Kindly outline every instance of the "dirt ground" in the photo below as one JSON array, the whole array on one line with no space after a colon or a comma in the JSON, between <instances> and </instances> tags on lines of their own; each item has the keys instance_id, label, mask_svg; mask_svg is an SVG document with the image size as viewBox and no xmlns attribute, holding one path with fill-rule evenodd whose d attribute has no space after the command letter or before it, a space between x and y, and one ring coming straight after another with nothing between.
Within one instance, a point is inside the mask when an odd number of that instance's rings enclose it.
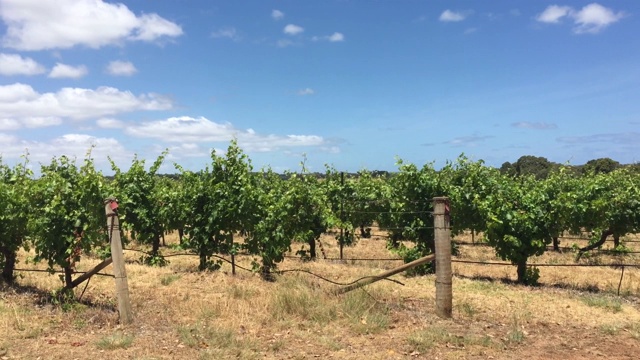
<instances>
[{"instance_id":1,"label":"dirt ground","mask_svg":"<svg viewBox=\"0 0 640 360\"><path fill-rule=\"evenodd\" d=\"M84 284L76 290L77 303L57 304L49 295L62 284L56 274L21 272L15 288L3 288L0 294L0 359L365 359L635 359L640 358L640 273L637 268L626 267L621 281L621 268L601 267L540 267L540 287L527 287L515 284L515 267L458 263L453 263L453 318L445 320L435 316L435 276L407 277L399 275L392 277L404 285L383 281L339 297L329 293L338 286L304 272L288 272L277 277L275 282L266 282L253 273L239 270L234 277L226 262L218 272L197 273L197 258L188 256L168 256L169 266L153 268L138 264L139 252L126 251L127 269L134 319L131 325L119 326L113 279L109 277L93 277L84 291ZM373 275L402 264L397 261L355 261L319 260L305 263L288 257L279 269L302 269L336 282L349 282L363 276ZM379 233L371 239L363 239L354 247L345 249L345 258L393 258ZM490 248L481 246L460 246L460 260L499 261ZM580 264L640 263L638 255L614 256L601 254L581 259ZM575 263L575 254L547 252L544 256L531 259L531 263L546 264ZM323 248L329 258L337 257L339 252L333 236L322 237ZM84 256L78 267L79 271L90 269L100 261ZM28 254L22 254L19 267L40 268L44 266L24 263ZM238 264L250 268L251 257L239 257ZM165 255L185 253L163 247ZM566 239L562 244L568 246L578 240ZM469 235L455 238L470 243ZM168 243L176 243L175 237L168 237Z\"/></svg>"}]
</instances>

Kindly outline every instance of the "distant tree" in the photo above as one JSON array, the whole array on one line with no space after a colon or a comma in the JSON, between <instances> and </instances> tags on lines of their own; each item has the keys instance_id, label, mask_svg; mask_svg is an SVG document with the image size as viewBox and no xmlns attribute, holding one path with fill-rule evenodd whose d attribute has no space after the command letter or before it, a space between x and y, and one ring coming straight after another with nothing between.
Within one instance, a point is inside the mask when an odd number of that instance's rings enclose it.
<instances>
[{"instance_id":1,"label":"distant tree","mask_svg":"<svg viewBox=\"0 0 640 360\"><path fill-rule=\"evenodd\" d=\"M635 163L631 164L625 165L629 170L631 172L635 174L640 174L640 163Z\"/></svg>"},{"instance_id":2,"label":"distant tree","mask_svg":"<svg viewBox=\"0 0 640 360\"><path fill-rule=\"evenodd\" d=\"M550 171L554 166L554 164L543 157L538 157L527 155L520 157L515 164L515 168L517 176L532 175L537 179L543 179L547 177Z\"/></svg>"},{"instance_id":3,"label":"distant tree","mask_svg":"<svg viewBox=\"0 0 640 360\"><path fill-rule=\"evenodd\" d=\"M515 176L517 175L515 166L516 165L509 162L504 162L506 163L503 163L499 170L500 170L500 173L504 175Z\"/></svg>"},{"instance_id":4,"label":"distant tree","mask_svg":"<svg viewBox=\"0 0 640 360\"><path fill-rule=\"evenodd\" d=\"M582 169L583 173L606 174L610 173L619 168L623 166L618 162L609 158L600 158L598 159L594 159L587 162Z\"/></svg>"}]
</instances>

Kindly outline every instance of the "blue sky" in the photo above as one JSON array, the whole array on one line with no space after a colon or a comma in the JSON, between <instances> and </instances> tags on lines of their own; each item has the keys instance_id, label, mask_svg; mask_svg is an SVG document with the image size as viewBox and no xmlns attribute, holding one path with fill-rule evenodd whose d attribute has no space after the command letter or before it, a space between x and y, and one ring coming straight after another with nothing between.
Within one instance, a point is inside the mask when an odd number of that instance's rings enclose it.
<instances>
[{"instance_id":1,"label":"blue sky","mask_svg":"<svg viewBox=\"0 0 640 360\"><path fill-rule=\"evenodd\" d=\"M0 152L5 162L14 162L28 149L32 163L48 162L52 156L69 155L82 158L91 145L97 165L109 174L108 156L125 169L135 155L152 161L167 147L171 153L163 171L173 172L173 161L193 170L208 164L210 149L224 150L234 136L257 168L269 166L278 171L297 168L305 153L309 169L322 172L325 162L345 171L366 169L394 170L396 156L419 165L433 161L438 167L464 153L498 167L523 155L543 156L554 162L581 164L593 158L610 157L623 163L640 162L640 1L446 1L336 0L280 1L130 0L119 2L96 0L0 0Z\"/></svg>"}]
</instances>

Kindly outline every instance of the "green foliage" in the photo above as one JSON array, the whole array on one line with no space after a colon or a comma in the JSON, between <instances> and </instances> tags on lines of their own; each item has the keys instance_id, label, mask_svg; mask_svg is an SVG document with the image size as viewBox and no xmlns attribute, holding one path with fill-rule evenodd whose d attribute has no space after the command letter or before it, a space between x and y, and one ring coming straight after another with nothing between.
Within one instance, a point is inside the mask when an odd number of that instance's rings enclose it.
<instances>
[{"instance_id":1,"label":"green foliage","mask_svg":"<svg viewBox=\"0 0 640 360\"><path fill-rule=\"evenodd\" d=\"M120 202L119 215L123 227L135 233L136 241L152 246L151 255L142 260L146 263L154 265L162 265L166 263L159 259L160 238L164 231L163 212L163 193L168 190L159 179L157 173L167 154L166 151L157 158L148 171L145 168L145 160L141 160L135 157L128 171L123 173L110 158L112 168L115 173L114 180L112 184L115 194Z\"/></svg>"},{"instance_id":2,"label":"green foliage","mask_svg":"<svg viewBox=\"0 0 640 360\"><path fill-rule=\"evenodd\" d=\"M337 171L331 167L327 166L323 187L329 204L331 216L336 227L340 229L340 233L335 237L340 247L341 256L343 246L350 246L355 244L356 240L355 227L361 225L355 222L359 220L355 217L360 214L354 209L358 207L356 196L355 182L349 179L345 179L345 174ZM362 226L371 226L365 222Z\"/></svg>"},{"instance_id":3,"label":"green foliage","mask_svg":"<svg viewBox=\"0 0 640 360\"><path fill-rule=\"evenodd\" d=\"M615 238L619 238L629 233L636 233L640 231L640 178L627 168L622 168L609 173L603 173L586 175L580 179L572 194L573 200L569 212L569 222L572 232L589 231L599 234L611 235ZM595 243L596 246L602 245L602 241Z\"/></svg>"},{"instance_id":4,"label":"green foliage","mask_svg":"<svg viewBox=\"0 0 640 360\"><path fill-rule=\"evenodd\" d=\"M293 222L289 221L293 215L293 208L287 205L291 200L291 193L286 190L283 180L276 174L270 170L261 172L261 176L255 178L254 211L246 229L245 248L249 253L261 256L262 264L254 263L255 267L260 269L265 276L269 276L270 271L275 268L277 263L283 261L285 252L290 251L291 242L296 234Z\"/></svg>"},{"instance_id":5,"label":"green foliage","mask_svg":"<svg viewBox=\"0 0 640 360\"><path fill-rule=\"evenodd\" d=\"M455 220L451 223L452 235L460 234L468 229L477 232L482 232L486 230L486 220L479 207L482 200L494 192L496 185L496 179L499 174L497 170L493 168L485 166L482 160L474 162L462 154L455 163L448 162L439 174L445 184L446 188L445 194L450 197L451 211L451 218Z\"/></svg>"},{"instance_id":6,"label":"green foliage","mask_svg":"<svg viewBox=\"0 0 640 360\"><path fill-rule=\"evenodd\" d=\"M379 222L381 227L389 231L392 247L399 246L398 240L405 239L415 242L415 250L424 255L435 252L433 221L431 211L433 207L433 197L446 195L446 187L431 164L427 164L419 169L414 165L398 160L399 172L389 180L388 195L384 197L388 200L387 211L380 216Z\"/></svg>"},{"instance_id":7,"label":"green foliage","mask_svg":"<svg viewBox=\"0 0 640 360\"><path fill-rule=\"evenodd\" d=\"M354 245L359 238L369 238L371 234L371 228L381 212L385 210L385 198L386 193L384 189L386 182L381 178L365 170L361 171L354 177L347 176L331 167L327 166L323 187L330 206L332 221L335 227L342 230L336 237L340 247Z\"/></svg>"},{"instance_id":8,"label":"green foliage","mask_svg":"<svg viewBox=\"0 0 640 360\"><path fill-rule=\"evenodd\" d=\"M211 153L211 165L198 173L182 170L184 185L183 204L189 204L186 210L185 233L187 237L182 247L191 250L200 256L199 270L209 269L210 257L215 253L228 254L237 250L233 240L234 233L246 231L254 213L256 203L255 188L251 178L252 167L247 157L238 146L236 142L232 140L225 157L219 156L213 150Z\"/></svg>"},{"instance_id":9,"label":"green foliage","mask_svg":"<svg viewBox=\"0 0 640 360\"><path fill-rule=\"evenodd\" d=\"M159 218L162 223L162 228L165 232L177 230L180 235L180 243L183 239L182 237L188 218L188 211L190 204L186 202L186 197L183 195L185 191L183 181L168 177L162 177L158 179L157 190L159 205Z\"/></svg>"},{"instance_id":10,"label":"green foliage","mask_svg":"<svg viewBox=\"0 0 640 360\"><path fill-rule=\"evenodd\" d=\"M526 285L532 286L537 285L540 277L540 273L538 268L534 267L528 266L525 273L524 279L522 282Z\"/></svg>"},{"instance_id":11,"label":"green foliage","mask_svg":"<svg viewBox=\"0 0 640 360\"><path fill-rule=\"evenodd\" d=\"M289 212L292 216L289 220L295 232L294 241L305 243L309 246L309 258L316 259L316 242L322 233L326 232L328 228L334 225L327 199L320 186L317 178L308 173L303 161L301 173L290 174L289 179L286 183L287 189L286 195L288 199L286 206ZM299 253L306 257L306 251L300 251Z\"/></svg>"},{"instance_id":12,"label":"green foliage","mask_svg":"<svg viewBox=\"0 0 640 360\"><path fill-rule=\"evenodd\" d=\"M480 209L487 220L485 236L489 244L495 247L497 255L504 260L508 260L518 267L518 281L522 283L532 283L527 273L527 260L530 256L541 255L551 241L549 229L549 216L545 208L548 198L543 189L542 183L530 176L525 176L514 179L505 175L497 176L493 192L480 201Z\"/></svg>"},{"instance_id":13,"label":"green foliage","mask_svg":"<svg viewBox=\"0 0 640 360\"><path fill-rule=\"evenodd\" d=\"M519 158L514 165L515 171L516 176L526 176L530 175L534 176L538 180L546 178L552 169L554 164L550 162L544 157L538 157L527 155Z\"/></svg>"},{"instance_id":14,"label":"green foliage","mask_svg":"<svg viewBox=\"0 0 640 360\"><path fill-rule=\"evenodd\" d=\"M622 165L618 162L609 158L600 158L598 159L589 160L582 168L583 174L608 174L621 167Z\"/></svg>"},{"instance_id":15,"label":"green foliage","mask_svg":"<svg viewBox=\"0 0 640 360\"><path fill-rule=\"evenodd\" d=\"M25 162L22 164L17 164L12 168L2 163L2 158L0 158L0 205L0 250L0 267L2 267L2 273L1 280L7 283L13 283L14 279L13 271L17 261L17 251L23 246L28 235L28 226L33 207L30 194L32 188L31 171L27 168L28 161L25 156Z\"/></svg>"},{"instance_id":16,"label":"green foliage","mask_svg":"<svg viewBox=\"0 0 640 360\"><path fill-rule=\"evenodd\" d=\"M79 252L89 252L95 247L102 245L107 242L105 236L100 232L106 223L103 202L105 197L104 178L101 173L97 172L89 152L86 157L82 167L78 168L75 162L64 156L53 159L50 165L42 165L41 169L42 177L36 181L33 197L34 203L34 220L31 224L31 231L36 254L34 261L46 261L51 271L56 265L65 268L65 285L70 285L70 272L72 264L79 259Z\"/></svg>"},{"instance_id":17,"label":"green foliage","mask_svg":"<svg viewBox=\"0 0 640 360\"><path fill-rule=\"evenodd\" d=\"M42 177L34 181L26 163L11 168L0 163L0 200L4 205L0 212L0 263L5 281L11 281L17 250L32 243L36 251L36 260L46 260L50 269L61 265L66 271L64 278L68 284L73 264L83 251L108 255L108 244L101 230L105 223L102 201L106 195L116 195L120 200L120 214L123 225L140 243L152 245L152 255L143 260L151 265L162 265L166 262L159 252L160 240L165 231L176 230L185 234L179 246L200 255L200 270L219 268L220 262L211 260L215 254L234 254L241 250L257 257L254 266L268 276L290 249L293 241L305 244L300 253L313 259L318 238L330 228L345 229L336 237L342 248L370 235L370 228L376 223L389 234L391 248L409 262L434 251L433 197L449 196L452 232L456 234L469 229L484 232L484 237L500 257L518 266L518 280L524 283L535 284L539 276L537 270L527 266L528 257L542 254L552 239L566 232L594 231L596 235L588 249L598 247L610 235L616 240L616 252L623 254L629 250L618 241L626 234L640 232L640 178L631 167L619 168L611 159L598 159L587 164L591 169L583 175L568 166L558 166L543 158L523 156L515 164L505 163L500 171L463 155L437 172L430 163L421 167L398 160L399 171L394 175L361 171L356 176L343 174L328 166L323 180L308 172L303 161L301 172L280 176L268 170L253 174L251 162L233 140L224 156L211 152L211 164L200 172L187 171L177 166L183 175L176 177L161 177L157 173L166 156L166 151L146 170L144 161L135 157L128 171L123 172L111 161L116 176L108 187L88 154L81 168L67 157L54 158L51 164L42 166ZM429 265L413 270L417 274L429 271ZM233 242L238 234L244 237L244 243ZM414 242L406 247L401 240Z\"/></svg>"}]
</instances>

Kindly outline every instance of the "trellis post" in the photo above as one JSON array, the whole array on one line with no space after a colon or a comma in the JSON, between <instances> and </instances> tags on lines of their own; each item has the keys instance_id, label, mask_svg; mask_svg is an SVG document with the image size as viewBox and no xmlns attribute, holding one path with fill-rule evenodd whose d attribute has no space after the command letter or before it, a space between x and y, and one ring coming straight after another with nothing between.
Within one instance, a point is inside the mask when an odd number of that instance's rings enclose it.
<instances>
[{"instance_id":1,"label":"trellis post","mask_svg":"<svg viewBox=\"0 0 640 360\"><path fill-rule=\"evenodd\" d=\"M434 219L435 245L436 265L436 313L440 318L452 318L452 281L451 258L451 243L449 217L449 199L446 197L433 197L434 207L433 217Z\"/></svg>"},{"instance_id":2,"label":"trellis post","mask_svg":"<svg viewBox=\"0 0 640 360\"><path fill-rule=\"evenodd\" d=\"M127 278L124 262L124 257L120 232L119 220L117 213L118 204L115 197L110 197L104 200L107 222L107 230L109 237L113 262L116 290L120 320L121 324L128 324L132 322L132 317Z\"/></svg>"}]
</instances>

